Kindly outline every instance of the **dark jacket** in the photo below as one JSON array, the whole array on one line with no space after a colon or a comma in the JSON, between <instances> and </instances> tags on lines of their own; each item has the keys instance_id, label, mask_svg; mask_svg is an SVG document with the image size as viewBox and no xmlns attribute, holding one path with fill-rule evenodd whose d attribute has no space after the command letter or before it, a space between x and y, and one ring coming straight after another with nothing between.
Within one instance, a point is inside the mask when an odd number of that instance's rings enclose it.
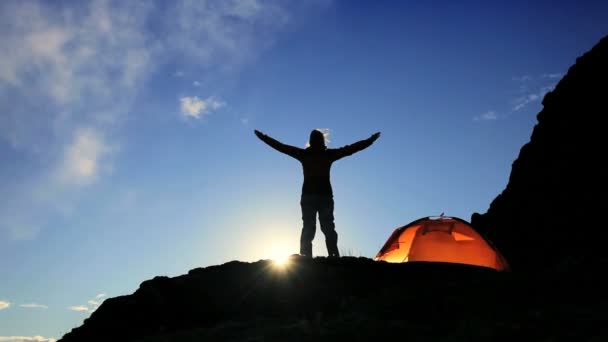
<instances>
[{"instance_id":1,"label":"dark jacket","mask_svg":"<svg viewBox=\"0 0 608 342\"><path fill-rule=\"evenodd\" d=\"M370 138L336 149L325 148L317 148L309 147L304 149L282 143L266 135L262 135L258 137L271 147L296 159L301 162L303 168L304 180L302 188L302 194L309 194L328 195L333 196L333 193L330 181L330 171L332 163L344 157L349 156L368 147L373 143L374 139Z\"/></svg>"}]
</instances>

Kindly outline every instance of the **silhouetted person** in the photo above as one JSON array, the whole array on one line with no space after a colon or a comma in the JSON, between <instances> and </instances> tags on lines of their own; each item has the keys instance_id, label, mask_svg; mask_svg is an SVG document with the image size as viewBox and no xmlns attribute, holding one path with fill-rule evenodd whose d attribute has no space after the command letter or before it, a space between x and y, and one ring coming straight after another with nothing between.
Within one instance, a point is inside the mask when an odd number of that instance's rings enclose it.
<instances>
[{"instance_id":1,"label":"silhouetted person","mask_svg":"<svg viewBox=\"0 0 608 342\"><path fill-rule=\"evenodd\" d=\"M256 136L273 148L294 158L301 162L303 168L304 180L302 188L301 203L303 225L300 242L300 254L312 258L312 243L316 230L316 216L318 212L321 229L325 237L329 257L339 257L337 242L338 237L335 229L333 212L334 208L333 193L330 181L330 171L332 163L344 157L349 156L370 146L380 136L380 132L373 134L370 138L336 149L330 149L326 147L323 132L314 129L310 134L309 147L304 149L284 144L255 129Z\"/></svg>"}]
</instances>

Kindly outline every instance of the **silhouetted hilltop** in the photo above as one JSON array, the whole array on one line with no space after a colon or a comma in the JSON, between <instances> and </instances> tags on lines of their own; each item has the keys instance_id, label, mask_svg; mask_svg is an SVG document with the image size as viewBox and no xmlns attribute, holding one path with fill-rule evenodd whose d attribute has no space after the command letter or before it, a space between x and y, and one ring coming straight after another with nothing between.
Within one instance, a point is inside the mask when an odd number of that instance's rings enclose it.
<instances>
[{"instance_id":1,"label":"silhouetted hilltop","mask_svg":"<svg viewBox=\"0 0 608 342\"><path fill-rule=\"evenodd\" d=\"M589 291L571 292L571 281L518 279L515 273L499 273L491 269L453 264L425 263L391 264L363 258L307 259L293 256L289 266L281 271L268 260L253 263L233 262L222 265L192 270L186 275L173 278L157 277L143 283L133 295L107 299L80 327L65 335L61 341L147 341L369 341L396 337L410 341L444 341L511 340L517 337L538 337L544 340L558 336L571 336L586 341L600 333L600 312L606 320L605 299L587 298ZM596 283L577 280L578 286L594 287Z\"/></svg>"},{"instance_id":2,"label":"silhouetted hilltop","mask_svg":"<svg viewBox=\"0 0 608 342\"><path fill-rule=\"evenodd\" d=\"M534 129L529 143L523 146L517 159L513 164L509 182L505 189L491 204L487 213L481 215L473 214L471 224L491 238L509 261L514 270L535 272L562 271L584 267L591 269L608 266L608 255L604 252L608 241L608 228L603 217L608 211L606 196L608 171L606 164L606 137L604 120L608 112L608 37L604 37L591 51L580 57L554 89L544 97L543 108L537 117L538 123Z\"/></svg>"}]
</instances>

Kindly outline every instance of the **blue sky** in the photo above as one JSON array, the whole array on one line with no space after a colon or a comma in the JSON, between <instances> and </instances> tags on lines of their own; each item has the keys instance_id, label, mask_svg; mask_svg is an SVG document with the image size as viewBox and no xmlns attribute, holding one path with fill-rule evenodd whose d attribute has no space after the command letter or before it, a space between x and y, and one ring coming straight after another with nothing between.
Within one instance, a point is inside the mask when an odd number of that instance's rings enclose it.
<instances>
[{"instance_id":1,"label":"blue sky","mask_svg":"<svg viewBox=\"0 0 608 342\"><path fill-rule=\"evenodd\" d=\"M0 341L49 341L80 325L105 298L133 293L141 282L157 275L176 276L191 269L236 260L253 261L284 253L297 253L301 225L299 199L302 177L299 163L266 147L252 133L257 128L286 143L304 147L311 128L329 128L332 148L348 144L381 130L382 136L372 147L334 165L332 175L339 246L343 254L373 257L394 228L424 216L444 214L469 219L472 212L483 212L507 183L512 161L529 138L544 96L579 57L608 33L607 2L510 2L497 5L489 2L339 1L177 1L169 3L103 1L81 2L2 1L0 5L0 184ZM315 255L326 255L320 230L314 242Z\"/></svg>"}]
</instances>

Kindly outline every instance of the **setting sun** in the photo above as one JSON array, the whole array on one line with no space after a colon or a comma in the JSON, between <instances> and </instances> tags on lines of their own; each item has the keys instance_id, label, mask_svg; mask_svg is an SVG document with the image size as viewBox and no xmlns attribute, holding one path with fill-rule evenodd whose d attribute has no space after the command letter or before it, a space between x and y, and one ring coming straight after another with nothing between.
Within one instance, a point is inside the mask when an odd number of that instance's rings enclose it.
<instances>
[{"instance_id":1,"label":"setting sun","mask_svg":"<svg viewBox=\"0 0 608 342\"><path fill-rule=\"evenodd\" d=\"M276 266L284 266L288 263L290 254L294 254L284 245L275 245L270 249L269 253L269 257L273 262Z\"/></svg>"},{"instance_id":2,"label":"setting sun","mask_svg":"<svg viewBox=\"0 0 608 342\"><path fill-rule=\"evenodd\" d=\"M281 257L275 258L272 259L274 264L277 266L283 266L287 265L289 260L289 256L286 255Z\"/></svg>"}]
</instances>

